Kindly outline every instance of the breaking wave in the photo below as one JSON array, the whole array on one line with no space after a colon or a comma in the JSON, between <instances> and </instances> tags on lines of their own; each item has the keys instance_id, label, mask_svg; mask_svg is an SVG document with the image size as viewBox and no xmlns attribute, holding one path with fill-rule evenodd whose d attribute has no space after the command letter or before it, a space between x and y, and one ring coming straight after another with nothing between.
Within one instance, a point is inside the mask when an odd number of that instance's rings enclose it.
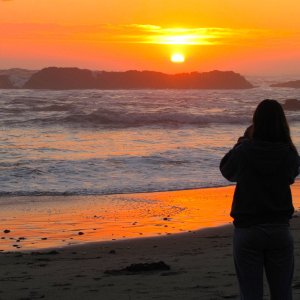
<instances>
[{"instance_id":1,"label":"breaking wave","mask_svg":"<svg viewBox=\"0 0 300 300\"><path fill-rule=\"evenodd\" d=\"M98 110L89 114L80 114L70 115L61 120L63 122L80 124L105 125L111 125L128 127L156 125L204 125L212 123L226 123L241 124L245 123L245 117L212 115L209 116L175 112L157 113L127 113Z\"/></svg>"}]
</instances>

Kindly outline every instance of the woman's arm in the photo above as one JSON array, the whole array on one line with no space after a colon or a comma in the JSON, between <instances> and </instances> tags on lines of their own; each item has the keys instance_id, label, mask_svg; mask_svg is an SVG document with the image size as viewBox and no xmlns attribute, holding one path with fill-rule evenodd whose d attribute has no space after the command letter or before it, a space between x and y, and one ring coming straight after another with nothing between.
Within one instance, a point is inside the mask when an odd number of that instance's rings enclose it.
<instances>
[{"instance_id":1,"label":"woman's arm","mask_svg":"<svg viewBox=\"0 0 300 300\"><path fill-rule=\"evenodd\" d=\"M252 133L253 127L252 125L247 128L242 137L240 137L235 145L223 158L220 163L220 170L223 176L228 180L234 182L236 182L242 165L241 161L242 157L242 146L243 142L247 141L252 137Z\"/></svg>"},{"instance_id":2,"label":"woman's arm","mask_svg":"<svg viewBox=\"0 0 300 300\"><path fill-rule=\"evenodd\" d=\"M236 182L237 181L241 163L240 164L241 153L240 148L242 143L238 142L222 159L220 163L220 170L223 176L228 180L232 182Z\"/></svg>"}]
</instances>

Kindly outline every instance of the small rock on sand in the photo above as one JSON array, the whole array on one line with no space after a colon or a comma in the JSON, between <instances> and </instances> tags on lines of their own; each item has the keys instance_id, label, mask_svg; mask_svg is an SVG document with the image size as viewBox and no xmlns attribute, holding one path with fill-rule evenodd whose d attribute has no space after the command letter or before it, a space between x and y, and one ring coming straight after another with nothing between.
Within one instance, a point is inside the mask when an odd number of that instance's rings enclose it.
<instances>
[{"instance_id":1,"label":"small rock on sand","mask_svg":"<svg viewBox=\"0 0 300 300\"><path fill-rule=\"evenodd\" d=\"M147 272L151 271L151 272L155 271L170 270L170 266L165 263L166 262L160 261L159 262L147 263L142 263L132 264L122 269L116 270L107 270L103 273L111 275L116 275L133 274L143 272Z\"/></svg>"}]
</instances>

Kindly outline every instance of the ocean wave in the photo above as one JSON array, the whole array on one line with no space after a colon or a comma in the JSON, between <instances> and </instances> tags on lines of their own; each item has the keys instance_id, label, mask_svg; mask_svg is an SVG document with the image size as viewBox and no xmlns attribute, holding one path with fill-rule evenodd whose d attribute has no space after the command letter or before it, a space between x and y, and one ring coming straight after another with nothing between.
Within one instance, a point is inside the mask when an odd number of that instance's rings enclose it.
<instances>
[{"instance_id":1,"label":"ocean wave","mask_svg":"<svg viewBox=\"0 0 300 300\"><path fill-rule=\"evenodd\" d=\"M129 113L110 111L110 112L98 110L94 112L85 114L76 112L69 114L66 107L51 106L45 109L36 109L37 112L53 112L60 113L60 115L56 114L42 115L37 114L36 117L31 116L21 119L18 117L20 113L24 113L24 110L18 110L14 109L9 112L15 114L15 118L9 117L11 118L5 120L5 125L18 126L28 126L35 125L46 126L50 125L89 127L105 127L118 128L151 126L171 127L186 126L205 126L211 124L248 124L250 120L250 116L232 115L224 115L220 114L210 115L202 115L185 113L173 112L134 113Z\"/></svg>"},{"instance_id":2,"label":"ocean wave","mask_svg":"<svg viewBox=\"0 0 300 300\"><path fill-rule=\"evenodd\" d=\"M219 114L213 115L204 115L176 112L160 112L138 113L128 113L112 111L100 110L87 114L74 114L67 116L60 121L63 123L68 123L80 125L106 125L127 127L159 125L200 125L200 126L215 123L222 123L243 124L249 122L245 116L235 115L223 115Z\"/></svg>"},{"instance_id":3,"label":"ocean wave","mask_svg":"<svg viewBox=\"0 0 300 300\"><path fill-rule=\"evenodd\" d=\"M208 126L212 124L230 124L239 125L248 124L251 120L254 108L260 97L268 98L270 92L260 89L244 92L238 91L175 91L171 90L143 91L46 91L29 91L21 92L6 97L1 114L2 119L0 123L6 126L26 126L30 127L39 126L83 127L90 128L96 127L113 128L140 127L144 126L159 127L173 127L188 126L197 127ZM293 122L300 121L300 112L288 113L289 120ZM277 91L276 95L283 99L287 98L286 94Z\"/></svg>"},{"instance_id":4,"label":"ocean wave","mask_svg":"<svg viewBox=\"0 0 300 300\"><path fill-rule=\"evenodd\" d=\"M73 196L106 195L115 195L130 194L145 193L166 192L173 191L190 190L195 189L217 187L228 186L228 182L222 181L218 182L201 184L185 184L181 185L179 184L168 186L169 187L156 185L155 186L134 188L134 187L120 189L114 188L105 189L101 190L83 189L64 191L48 191L44 190L38 191L20 191L22 190L14 191L0 191L0 197L8 197L31 196ZM1 198L0 203L1 205Z\"/></svg>"},{"instance_id":5,"label":"ocean wave","mask_svg":"<svg viewBox=\"0 0 300 300\"><path fill-rule=\"evenodd\" d=\"M55 125L68 126L91 127L125 127L158 126L166 127L179 126L206 126L212 124L229 124L240 125L248 124L251 120L251 115L238 112L234 113L227 111L214 114L208 112L201 114L162 111L158 112L136 112L136 113L99 109L90 113L80 113L73 111L70 112L71 106L52 105L42 108L36 108L36 112L60 112L60 115L55 114L45 115L43 116L38 114L35 118L31 116L28 120L16 119L6 120L6 124L13 125L32 125L36 124L41 125ZM300 115L292 115L287 117L290 122L300 122ZM11 112L20 113L20 111L12 109Z\"/></svg>"},{"instance_id":6,"label":"ocean wave","mask_svg":"<svg viewBox=\"0 0 300 300\"><path fill-rule=\"evenodd\" d=\"M51 112L51 111L55 112L64 111L68 111L74 108L75 107L71 104L64 104L60 105L54 104L52 105L40 107L36 107L32 108L32 111L36 111L47 112L47 111Z\"/></svg>"}]
</instances>

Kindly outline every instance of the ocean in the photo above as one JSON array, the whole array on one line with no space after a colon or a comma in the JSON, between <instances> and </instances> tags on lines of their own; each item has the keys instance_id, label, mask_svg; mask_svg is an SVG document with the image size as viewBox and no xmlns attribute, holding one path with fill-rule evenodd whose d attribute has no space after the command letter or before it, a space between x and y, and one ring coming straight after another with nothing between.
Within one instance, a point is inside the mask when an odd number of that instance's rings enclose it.
<instances>
[{"instance_id":1,"label":"ocean","mask_svg":"<svg viewBox=\"0 0 300 300\"><path fill-rule=\"evenodd\" d=\"M228 151L250 123L254 109L260 101L266 98L276 99L282 103L287 99L300 98L299 90L295 89L272 88L268 86L271 80L256 78L256 88L246 90L83 90L52 91L48 90L0 90L0 126L1 130L0 145L0 195L96 195L175 190L228 185L229 183L220 175L219 168L220 158ZM300 110L287 113L295 145L300 148Z\"/></svg>"}]
</instances>

